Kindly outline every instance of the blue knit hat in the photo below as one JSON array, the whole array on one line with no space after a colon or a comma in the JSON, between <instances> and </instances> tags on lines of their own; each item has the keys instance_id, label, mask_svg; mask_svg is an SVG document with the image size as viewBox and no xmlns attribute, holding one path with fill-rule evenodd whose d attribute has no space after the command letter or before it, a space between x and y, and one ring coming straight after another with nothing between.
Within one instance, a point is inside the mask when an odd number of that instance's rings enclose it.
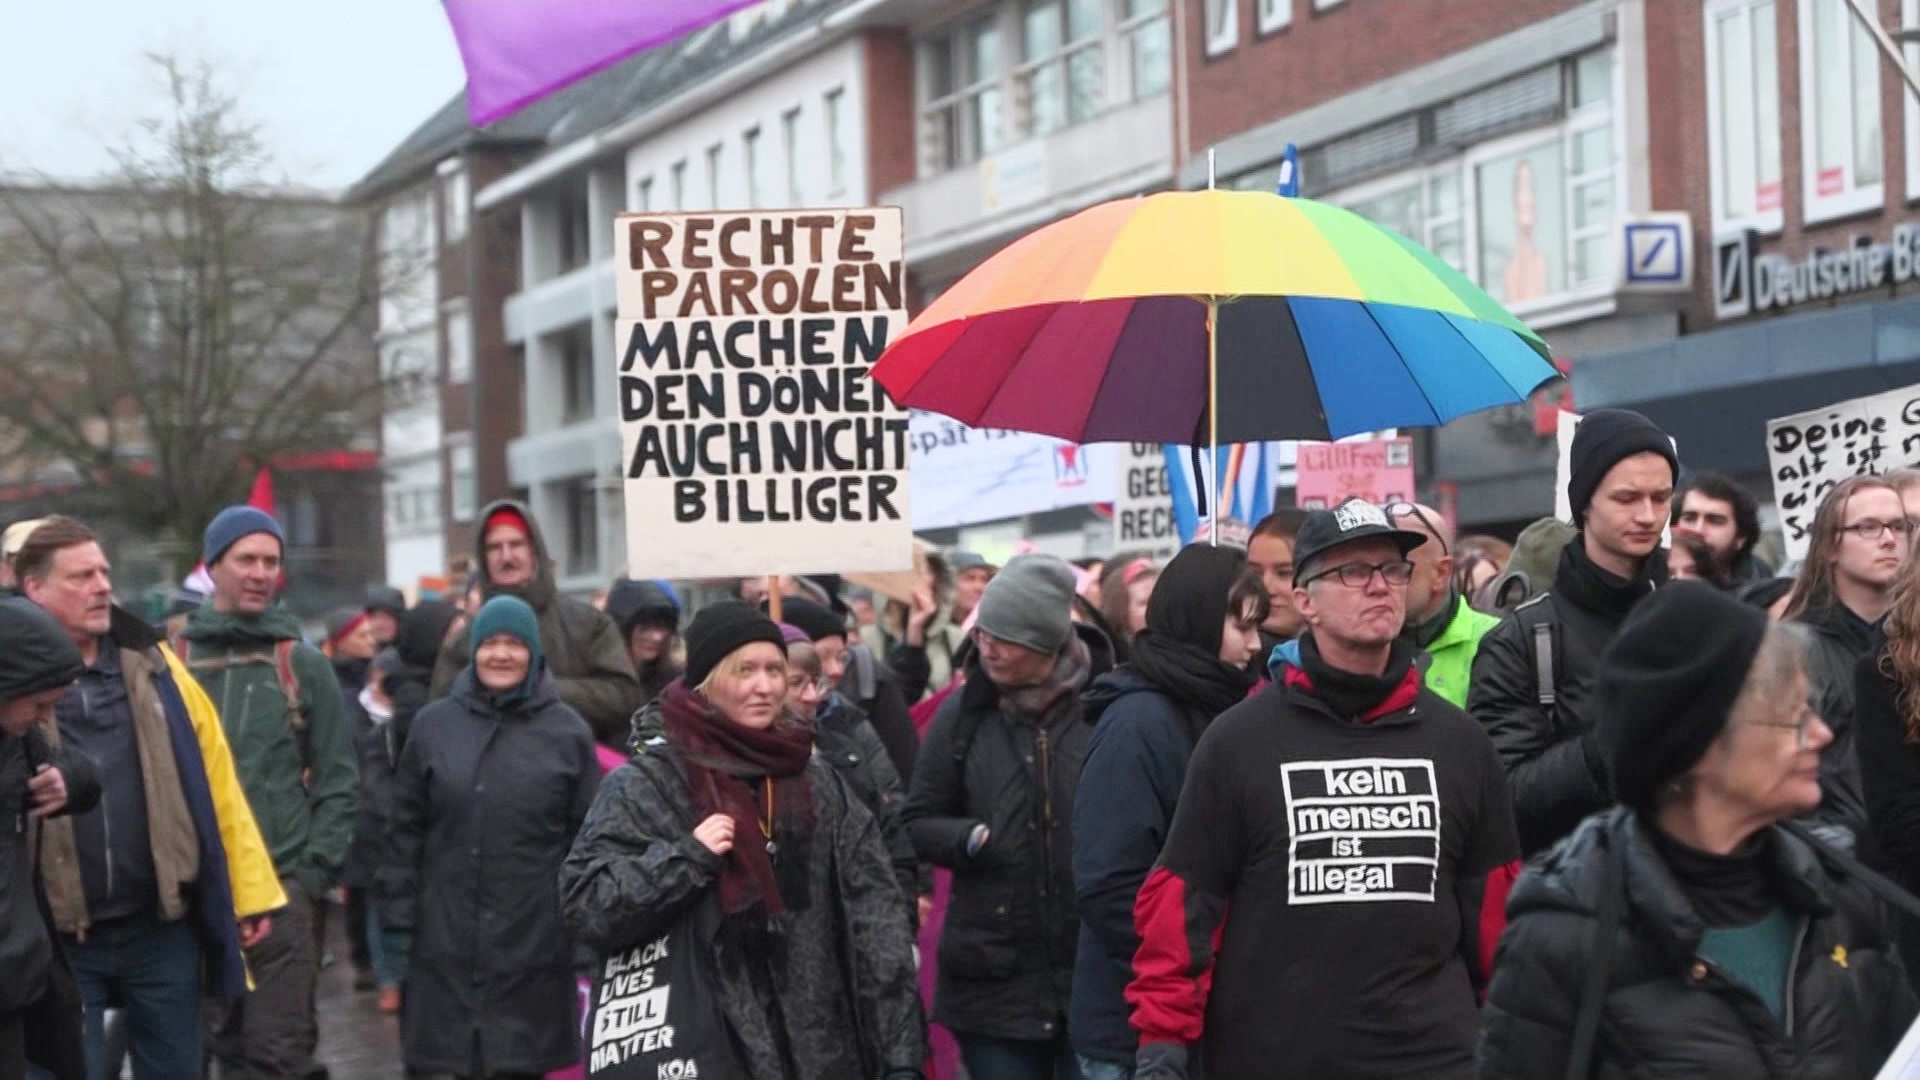
<instances>
[{"instance_id":1,"label":"blue knit hat","mask_svg":"<svg viewBox=\"0 0 1920 1080\"><path fill-rule=\"evenodd\" d=\"M543 673L543 654L540 639L537 615L525 601L503 593L488 600L474 617L469 634L477 663L479 649L490 638L501 635L512 637L527 647L531 653L527 673L520 686L506 692L492 692L496 701L505 704L525 699L530 695Z\"/></svg>"},{"instance_id":2,"label":"blue knit hat","mask_svg":"<svg viewBox=\"0 0 1920 1080\"><path fill-rule=\"evenodd\" d=\"M248 504L228 507L215 516L206 529L203 545L203 562L211 567L236 543L247 536L263 533L273 536L279 543L283 553L286 545L285 535L279 522L272 516Z\"/></svg>"}]
</instances>

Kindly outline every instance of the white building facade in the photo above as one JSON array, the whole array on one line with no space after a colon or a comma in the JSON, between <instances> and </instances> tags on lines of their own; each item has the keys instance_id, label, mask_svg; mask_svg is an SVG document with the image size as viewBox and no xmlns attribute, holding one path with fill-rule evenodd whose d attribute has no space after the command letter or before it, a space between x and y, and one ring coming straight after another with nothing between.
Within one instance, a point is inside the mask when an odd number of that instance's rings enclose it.
<instances>
[{"instance_id":1,"label":"white building facade","mask_svg":"<svg viewBox=\"0 0 1920 1080\"><path fill-rule=\"evenodd\" d=\"M440 381L436 255L438 248L433 185L430 181L395 194L382 209L379 225L381 257L385 266L378 318L377 343L383 375L391 389L382 420L381 440L386 544L385 581L404 589L445 572L444 541L441 516L442 499Z\"/></svg>"}]
</instances>

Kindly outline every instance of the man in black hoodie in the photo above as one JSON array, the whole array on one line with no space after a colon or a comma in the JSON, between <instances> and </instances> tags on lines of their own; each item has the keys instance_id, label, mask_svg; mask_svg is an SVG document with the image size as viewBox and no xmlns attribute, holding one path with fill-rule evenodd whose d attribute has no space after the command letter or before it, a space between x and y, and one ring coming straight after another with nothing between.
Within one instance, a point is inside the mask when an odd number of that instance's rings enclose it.
<instances>
[{"instance_id":1,"label":"man in black hoodie","mask_svg":"<svg viewBox=\"0 0 1920 1080\"><path fill-rule=\"evenodd\" d=\"M1424 686L1413 646L1402 637L1406 589L1415 569L1405 556L1426 537L1394 527L1379 508L1354 498L1329 511L1314 511L1298 535L1293 601L1309 629L1300 640L1300 664L1283 668L1277 683L1214 719L1194 750L1164 847L1134 906L1140 942L1127 995L1139 1041L1134 1080L1181 1080L1198 1071L1210 1080L1260 1080L1277 1075L1468 1080L1478 1026L1476 989L1485 985L1519 851L1502 770L1488 738L1469 717ZM1201 1070L1188 1067L1196 1046Z\"/></svg>"},{"instance_id":2,"label":"man in black hoodie","mask_svg":"<svg viewBox=\"0 0 1920 1080\"><path fill-rule=\"evenodd\" d=\"M1523 849L1529 855L1552 846L1591 813L1611 805L1605 767L1594 738L1594 717L1588 714L1590 690L1600 657L1636 603L1666 578L1666 555L1660 544L1680 466L1671 439L1643 416L1628 410L1601 409L1582 418L1570 449L1568 495L1576 536L1561 552L1549 591L1517 607L1483 638L1475 659L1467 708L1489 733L1507 771Z\"/></svg>"},{"instance_id":3,"label":"man in black hoodie","mask_svg":"<svg viewBox=\"0 0 1920 1080\"><path fill-rule=\"evenodd\" d=\"M0 600L0 974L0 1078L23 1077L29 1061L61 1080L82 1080L86 1073L81 1030L81 1001L70 970L57 945L34 853L41 820L52 815L87 812L99 803L100 787L92 762L80 753L50 746L41 729L53 723L55 705L86 668L75 644L56 620L23 597Z\"/></svg>"}]
</instances>

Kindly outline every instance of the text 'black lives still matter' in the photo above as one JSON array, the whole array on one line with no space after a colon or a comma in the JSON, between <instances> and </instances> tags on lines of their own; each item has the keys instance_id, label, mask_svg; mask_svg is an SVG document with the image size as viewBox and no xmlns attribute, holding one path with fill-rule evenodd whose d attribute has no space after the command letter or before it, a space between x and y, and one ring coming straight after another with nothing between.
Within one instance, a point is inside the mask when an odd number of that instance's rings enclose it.
<instances>
[{"instance_id":1,"label":"text 'black lives still matter'","mask_svg":"<svg viewBox=\"0 0 1920 1080\"><path fill-rule=\"evenodd\" d=\"M620 216L616 225L619 379L629 573L669 578L909 569L912 557L908 491L908 417L868 375L889 341L907 326L902 214L897 207Z\"/></svg>"}]
</instances>

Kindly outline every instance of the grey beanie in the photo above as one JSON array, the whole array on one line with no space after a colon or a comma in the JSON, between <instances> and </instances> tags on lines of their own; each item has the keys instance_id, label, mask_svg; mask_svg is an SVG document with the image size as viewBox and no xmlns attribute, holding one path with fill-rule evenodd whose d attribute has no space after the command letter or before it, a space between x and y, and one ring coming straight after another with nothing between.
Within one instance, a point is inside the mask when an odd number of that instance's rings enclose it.
<instances>
[{"instance_id":1,"label":"grey beanie","mask_svg":"<svg viewBox=\"0 0 1920 1080\"><path fill-rule=\"evenodd\" d=\"M1072 635L1071 606L1076 584L1071 567L1058 557L1045 554L1026 554L1011 559L986 588L978 606L975 627L996 639L1050 656L1060 653Z\"/></svg>"}]
</instances>

